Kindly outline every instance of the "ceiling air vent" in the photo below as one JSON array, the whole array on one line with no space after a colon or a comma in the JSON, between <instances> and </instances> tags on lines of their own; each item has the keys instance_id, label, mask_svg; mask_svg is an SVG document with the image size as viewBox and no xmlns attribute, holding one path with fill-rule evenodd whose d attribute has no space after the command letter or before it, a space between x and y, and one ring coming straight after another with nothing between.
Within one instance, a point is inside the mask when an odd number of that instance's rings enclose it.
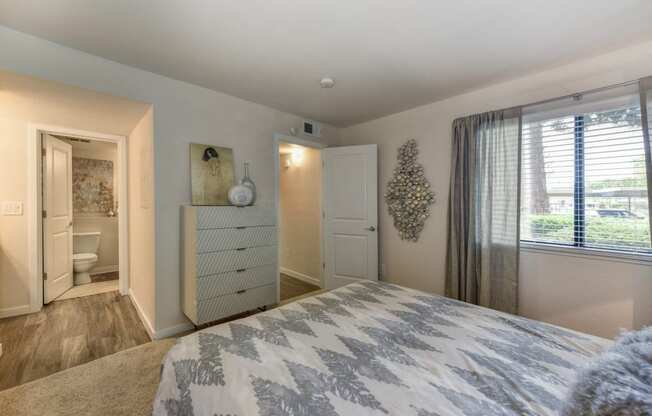
<instances>
[{"instance_id":1,"label":"ceiling air vent","mask_svg":"<svg viewBox=\"0 0 652 416\"><path fill-rule=\"evenodd\" d=\"M303 122L303 126L302 131L304 135L306 135L314 137L320 137L320 124L314 121L310 120L304 120Z\"/></svg>"}]
</instances>

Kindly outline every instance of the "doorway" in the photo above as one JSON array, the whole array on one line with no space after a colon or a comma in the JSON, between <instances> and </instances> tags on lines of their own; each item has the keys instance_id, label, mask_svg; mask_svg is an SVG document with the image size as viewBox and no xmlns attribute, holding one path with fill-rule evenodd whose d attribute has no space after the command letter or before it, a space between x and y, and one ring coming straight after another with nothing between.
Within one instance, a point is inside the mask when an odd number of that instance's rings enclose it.
<instances>
[{"instance_id":1,"label":"doorway","mask_svg":"<svg viewBox=\"0 0 652 416\"><path fill-rule=\"evenodd\" d=\"M30 234L33 238L30 245L31 265L37 278L32 299L32 311L39 310L46 303L119 290L123 294L127 294L128 282L127 185L126 142L125 137L46 126L31 126L30 135L33 139L30 153L34 156L30 170L35 175L30 180L34 203L28 204L33 210L27 214L32 218Z\"/></svg>"},{"instance_id":2,"label":"doorway","mask_svg":"<svg viewBox=\"0 0 652 416\"><path fill-rule=\"evenodd\" d=\"M361 281L375 281L379 280L378 247L378 149L376 144L365 145L328 147L324 144L275 133L273 149L275 160L275 198L277 213L279 252L279 300L285 300L282 291L292 292L283 281L297 283L287 277L298 279L313 286L304 289L305 294L316 293ZM319 278L301 273L294 273L287 258L289 240L293 238L293 232L299 235L310 234L312 238L300 244L314 244L318 239L320 252L317 257L314 249L306 254L304 246L297 249L313 267L318 256ZM314 178L309 179L306 169L300 170L311 150L319 153L317 172L320 184L315 185ZM298 220L307 212L314 212L315 201L319 201L317 215L311 214L312 231L308 233L303 227L293 231L298 224L308 228L306 220ZM282 203L283 193L296 187L301 190L296 203L288 202ZM298 185L291 182L283 184L283 176L293 169ZM297 215L286 215L290 209L297 211ZM318 224L319 234L317 238L314 224Z\"/></svg>"},{"instance_id":3,"label":"doorway","mask_svg":"<svg viewBox=\"0 0 652 416\"><path fill-rule=\"evenodd\" d=\"M322 170L321 145L294 138L282 138L278 143L278 149L276 157L278 161L278 196L279 263L280 301L301 297L321 289L323 264L322 257L322 209L321 204Z\"/></svg>"},{"instance_id":4,"label":"doorway","mask_svg":"<svg viewBox=\"0 0 652 416\"><path fill-rule=\"evenodd\" d=\"M64 300L119 290L119 226L118 222L119 202L119 171L117 143L55 134L41 133L43 159L42 163L43 213L42 219L43 239L43 259L45 278L43 282L44 303Z\"/></svg>"}]
</instances>

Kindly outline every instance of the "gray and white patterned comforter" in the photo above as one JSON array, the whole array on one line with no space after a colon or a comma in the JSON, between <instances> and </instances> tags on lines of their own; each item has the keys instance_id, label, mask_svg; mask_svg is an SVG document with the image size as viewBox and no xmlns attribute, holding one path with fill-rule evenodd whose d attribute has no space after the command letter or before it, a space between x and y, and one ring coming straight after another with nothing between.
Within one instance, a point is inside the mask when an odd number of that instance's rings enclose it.
<instances>
[{"instance_id":1,"label":"gray and white patterned comforter","mask_svg":"<svg viewBox=\"0 0 652 416\"><path fill-rule=\"evenodd\" d=\"M306 416L329 415L407 415L424 416L473 415L556 415L566 391L577 369L611 343L606 340L390 284L367 282L353 284L263 313L206 329L181 339L166 356L162 369L162 377L154 405L154 415L216 415L220 416L279 415Z\"/></svg>"}]
</instances>

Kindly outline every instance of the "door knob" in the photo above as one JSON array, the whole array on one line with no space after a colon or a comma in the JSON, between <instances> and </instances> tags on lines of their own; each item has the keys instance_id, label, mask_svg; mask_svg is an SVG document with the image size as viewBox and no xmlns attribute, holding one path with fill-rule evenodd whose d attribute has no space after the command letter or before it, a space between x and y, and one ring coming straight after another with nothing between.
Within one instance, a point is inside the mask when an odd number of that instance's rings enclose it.
<instances>
[{"instance_id":1,"label":"door knob","mask_svg":"<svg viewBox=\"0 0 652 416\"><path fill-rule=\"evenodd\" d=\"M367 227L364 229L372 232L373 232L377 229L373 226L369 226L371 227Z\"/></svg>"}]
</instances>

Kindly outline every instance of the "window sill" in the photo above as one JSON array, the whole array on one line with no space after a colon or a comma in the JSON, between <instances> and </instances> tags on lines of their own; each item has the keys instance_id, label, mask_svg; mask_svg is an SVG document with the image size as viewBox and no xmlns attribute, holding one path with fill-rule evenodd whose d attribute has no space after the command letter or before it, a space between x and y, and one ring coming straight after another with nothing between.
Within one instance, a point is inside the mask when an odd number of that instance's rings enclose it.
<instances>
[{"instance_id":1,"label":"window sill","mask_svg":"<svg viewBox=\"0 0 652 416\"><path fill-rule=\"evenodd\" d=\"M564 246L552 244L527 242L523 241L520 244L520 250L528 252L541 252L576 257L586 257L598 260L607 261L614 261L652 266L652 254L632 253L603 250L594 248L576 247Z\"/></svg>"}]
</instances>

